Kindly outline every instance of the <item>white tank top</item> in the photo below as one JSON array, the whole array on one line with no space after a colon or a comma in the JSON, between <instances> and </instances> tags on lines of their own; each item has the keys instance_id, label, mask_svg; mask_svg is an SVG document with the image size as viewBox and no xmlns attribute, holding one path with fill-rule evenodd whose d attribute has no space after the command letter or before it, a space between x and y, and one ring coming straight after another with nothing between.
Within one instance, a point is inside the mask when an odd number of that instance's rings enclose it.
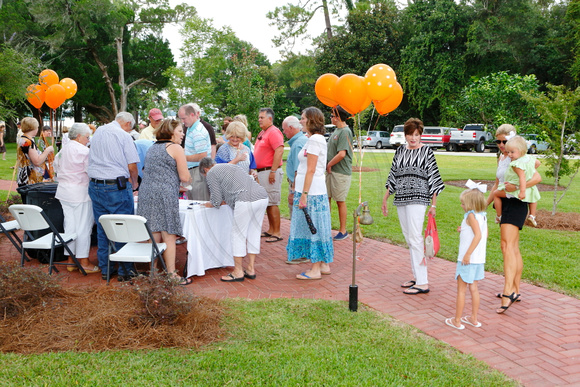
<instances>
[{"instance_id":1,"label":"white tank top","mask_svg":"<svg viewBox=\"0 0 580 387\"><path fill-rule=\"evenodd\" d=\"M474 235L472 228L468 225L466 221L468 214L473 213L478 223L481 234L481 240L471 255L470 263L475 264L481 264L485 263L486 255L486 249L488 234L487 221L486 212L475 213L474 211L468 211L465 215L460 228L460 243L459 248L458 261L461 262L472 241L473 241Z\"/></svg>"}]
</instances>

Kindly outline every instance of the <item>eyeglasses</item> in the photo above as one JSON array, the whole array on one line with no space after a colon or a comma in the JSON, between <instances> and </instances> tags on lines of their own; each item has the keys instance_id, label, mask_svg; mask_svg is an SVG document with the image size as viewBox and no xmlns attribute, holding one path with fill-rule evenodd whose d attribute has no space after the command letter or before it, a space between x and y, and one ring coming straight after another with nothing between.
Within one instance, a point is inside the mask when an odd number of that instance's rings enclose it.
<instances>
[{"instance_id":1,"label":"eyeglasses","mask_svg":"<svg viewBox=\"0 0 580 387\"><path fill-rule=\"evenodd\" d=\"M507 142L507 140L495 140L495 143L498 144L506 144Z\"/></svg>"},{"instance_id":2,"label":"eyeglasses","mask_svg":"<svg viewBox=\"0 0 580 387\"><path fill-rule=\"evenodd\" d=\"M330 118L335 118L336 116L332 114L331 113Z\"/></svg>"}]
</instances>

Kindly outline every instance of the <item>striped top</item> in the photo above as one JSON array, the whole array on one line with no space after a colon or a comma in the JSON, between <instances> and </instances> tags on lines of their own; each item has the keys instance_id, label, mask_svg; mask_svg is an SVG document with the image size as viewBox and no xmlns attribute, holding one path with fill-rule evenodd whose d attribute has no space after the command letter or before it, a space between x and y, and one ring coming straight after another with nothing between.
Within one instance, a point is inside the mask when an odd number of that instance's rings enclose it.
<instances>
[{"instance_id":1,"label":"striped top","mask_svg":"<svg viewBox=\"0 0 580 387\"><path fill-rule=\"evenodd\" d=\"M219 208L223 200L234 210L236 202L253 202L259 200L269 198L266 190L253 179L249 174L241 172L240 167L233 164L224 163L214 165L208 172L206 178L210 193L210 202L214 207Z\"/></svg>"},{"instance_id":2,"label":"striped top","mask_svg":"<svg viewBox=\"0 0 580 387\"><path fill-rule=\"evenodd\" d=\"M198 119L191 127L187 129L185 137L185 141L184 148L186 156L198 154L206 152L206 156L211 156L211 145L209 133L201 122ZM199 161L195 162L187 161L188 168L191 168L199 166Z\"/></svg>"},{"instance_id":3,"label":"striped top","mask_svg":"<svg viewBox=\"0 0 580 387\"><path fill-rule=\"evenodd\" d=\"M394 205L399 206L415 204L429 205L434 194L440 194L445 187L440 175L434 154L432 150L429 146L422 146L416 149L409 149L405 146L400 146L395 153L388 178L385 186L391 195L395 193Z\"/></svg>"}]
</instances>

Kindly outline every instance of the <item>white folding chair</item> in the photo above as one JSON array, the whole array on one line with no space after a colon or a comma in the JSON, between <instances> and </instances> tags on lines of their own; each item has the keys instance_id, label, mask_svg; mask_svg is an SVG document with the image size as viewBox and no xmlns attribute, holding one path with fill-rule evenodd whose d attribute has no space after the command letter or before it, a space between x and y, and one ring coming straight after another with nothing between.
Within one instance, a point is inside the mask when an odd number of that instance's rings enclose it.
<instances>
[{"instance_id":1,"label":"white folding chair","mask_svg":"<svg viewBox=\"0 0 580 387\"><path fill-rule=\"evenodd\" d=\"M20 205L13 205L9 207L9 211L19 224L21 229L25 231L24 237L22 243L22 252L21 265L24 264L25 255L25 250L30 249L50 250L49 271L51 275L53 269L59 272L55 265L56 264L68 266L74 265L80 270L83 275L87 275L85 271L70 249L67 244L77 238L76 233L60 233L48 217L41 207L34 205L22 204ZM73 264L54 262L54 256L55 248L63 246L73 260ZM35 239L30 232L48 229L48 233Z\"/></svg>"},{"instance_id":2,"label":"white folding chair","mask_svg":"<svg viewBox=\"0 0 580 387\"><path fill-rule=\"evenodd\" d=\"M0 215L0 232L4 234L10 241L15 247L22 256L22 241L16 233L16 231L21 229L20 226L16 220L6 221L5 218ZM25 254L21 264L22 265L24 264L24 260L29 261Z\"/></svg>"},{"instance_id":3,"label":"white folding chair","mask_svg":"<svg viewBox=\"0 0 580 387\"><path fill-rule=\"evenodd\" d=\"M107 268L107 282L109 284L110 262L149 262L151 266L151 274L153 274L155 269L154 265L155 259L159 258L164 270L167 270L162 255L167 247L165 243L156 243L144 217L136 215L113 214L111 215L102 215L99 219L109 241L109 248ZM115 243L125 243L125 245L117 251L115 247ZM148 241L148 243L140 243Z\"/></svg>"}]
</instances>

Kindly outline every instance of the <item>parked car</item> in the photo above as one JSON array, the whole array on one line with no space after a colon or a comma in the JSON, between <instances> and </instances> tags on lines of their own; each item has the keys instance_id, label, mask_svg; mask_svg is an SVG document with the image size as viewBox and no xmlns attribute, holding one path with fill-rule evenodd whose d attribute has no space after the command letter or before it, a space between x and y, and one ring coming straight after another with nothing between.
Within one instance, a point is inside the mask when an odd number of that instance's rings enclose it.
<instances>
[{"instance_id":1,"label":"parked car","mask_svg":"<svg viewBox=\"0 0 580 387\"><path fill-rule=\"evenodd\" d=\"M564 154L574 154L578 153L579 148L578 145L577 137L573 135L569 135L565 137L564 146Z\"/></svg>"},{"instance_id":2,"label":"parked car","mask_svg":"<svg viewBox=\"0 0 580 387\"><path fill-rule=\"evenodd\" d=\"M464 149L470 150L474 150L477 152L484 152L486 146L486 142L493 140L494 135L490 132L492 128L488 128L483 124L466 124L462 130L458 131L452 131L448 147L450 151L456 151Z\"/></svg>"},{"instance_id":3,"label":"parked car","mask_svg":"<svg viewBox=\"0 0 580 387\"><path fill-rule=\"evenodd\" d=\"M336 126L332 124L327 124L326 126L325 124L326 131L324 135L326 142L328 142L329 138L336 128Z\"/></svg>"},{"instance_id":4,"label":"parked car","mask_svg":"<svg viewBox=\"0 0 580 387\"><path fill-rule=\"evenodd\" d=\"M407 144L404 133L404 126L402 125L396 125L390 135L390 137L389 144L394 148L396 148L401 145L405 145Z\"/></svg>"},{"instance_id":5,"label":"parked car","mask_svg":"<svg viewBox=\"0 0 580 387\"><path fill-rule=\"evenodd\" d=\"M377 149L381 149L387 147L389 144L389 133L385 131L369 131L367 136L361 136L363 140L361 145L364 147L374 147Z\"/></svg>"},{"instance_id":6,"label":"parked car","mask_svg":"<svg viewBox=\"0 0 580 387\"><path fill-rule=\"evenodd\" d=\"M549 143L544 141L539 140L538 135L536 134L526 134L522 136L526 139L527 146L529 155L530 154L535 154L539 151L545 151L549 148Z\"/></svg>"},{"instance_id":7,"label":"parked car","mask_svg":"<svg viewBox=\"0 0 580 387\"><path fill-rule=\"evenodd\" d=\"M449 152L449 148L448 146L452 131L456 131L460 130L456 128L425 126L421 138L422 143L429 146L433 148L446 148Z\"/></svg>"}]
</instances>

